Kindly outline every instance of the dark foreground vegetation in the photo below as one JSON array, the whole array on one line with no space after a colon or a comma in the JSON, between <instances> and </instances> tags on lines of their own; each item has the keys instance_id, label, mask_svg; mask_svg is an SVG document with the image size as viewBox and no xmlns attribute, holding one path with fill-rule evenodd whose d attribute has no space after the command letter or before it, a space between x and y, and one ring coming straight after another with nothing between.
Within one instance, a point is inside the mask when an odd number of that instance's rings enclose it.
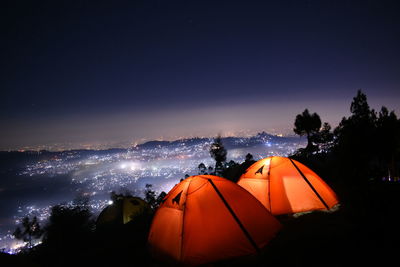
<instances>
[{"instance_id":1,"label":"dark foreground vegetation","mask_svg":"<svg viewBox=\"0 0 400 267\"><path fill-rule=\"evenodd\" d=\"M284 227L259 255L247 257L211 264L217 266L366 266L372 265L385 266L392 264L397 265L398 252L400 248L400 185L399 181L400 123L395 114L383 107L378 113L369 108L366 96L359 90L351 105L352 116L343 119L339 126L332 131L329 123L322 124L317 113L311 114L306 110L296 117L294 131L300 135L306 135L308 139L307 147L300 150L292 157L308 166L321 176L336 192L340 200L340 207L336 210L327 212L319 211L294 216L290 215L278 216ZM147 236L152 217L152 212L146 212L126 224L115 223L101 227L97 226L84 201L77 201L73 206L54 206L48 225L41 228L34 227L31 232L24 231L23 226L16 234L29 241L41 233L43 240L42 244L25 250L18 255L0 254L0 266L164 266L148 254L146 244ZM226 153L219 138L215 143L211 147L211 155L216 161L215 167L208 167L203 164L199 164L199 174L211 173L220 175L234 181L255 161L248 154L243 163L226 162ZM148 186L145 198L154 212L161 199ZM33 219L28 224L33 226Z\"/></svg>"}]
</instances>

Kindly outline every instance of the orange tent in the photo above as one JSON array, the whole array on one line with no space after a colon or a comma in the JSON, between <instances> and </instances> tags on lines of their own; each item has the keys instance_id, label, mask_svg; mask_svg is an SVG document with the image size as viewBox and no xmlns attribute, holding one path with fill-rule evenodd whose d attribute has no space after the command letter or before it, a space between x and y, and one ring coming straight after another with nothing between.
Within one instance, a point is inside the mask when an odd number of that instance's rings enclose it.
<instances>
[{"instance_id":1,"label":"orange tent","mask_svg":"<svg viewBox=\"0 0 400 267\"><path fill-rule=\"evenodd\" d=\"M326 209L328 210L338 203L338 199L332 189L316 174L309 168L297 161L284 157L269 157L258 161L249 167L239 180L238 184L247 190L252 194L274 215Z\"/></svg>"},{"instance_id":2,"label":"orange tent","mask_svg":"<svg viewBox=\"0 0 400 267\"><path fill-rule=\"evenodd\" d=\"M189 265L198 265L225 259L237 257L256 253L268 243L281 227L279 222L248 192L236 184L226 179L210 175L199 175L190 177L177 184L167 195L158 209L152 223L148 240L152 254L159 258Z\"/></svg>"}]
</instances>

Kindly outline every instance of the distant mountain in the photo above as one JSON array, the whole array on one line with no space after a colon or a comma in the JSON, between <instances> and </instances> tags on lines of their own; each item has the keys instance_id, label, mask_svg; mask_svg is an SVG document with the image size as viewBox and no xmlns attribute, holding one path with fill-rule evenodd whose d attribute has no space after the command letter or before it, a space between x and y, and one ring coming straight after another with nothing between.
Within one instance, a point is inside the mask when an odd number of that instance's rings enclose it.
<instances>
[{"instance_id":1,"label":"distant mountain","mask_svg":"<svg viewBox=\"0 0 400 267\"><path fill-rule=\"evenodd\" d=\"M206 142L210 142L214 139L210 138L200 138L196 137L196 138L181 139L172 141L149 141L139 145L135 146L135 149L148 149L165 147L186 146L190 146L202 144Z\"/></svg>"},{"instance_id":2,"label":"distant mountain","mask_svg":"<svg viewBox=\"0 0 400 267\"><path fill-rule=\"evenodd\" d=\"M143 143L131 148L112 148L101 150L78 149L62 151L49 151L45 150L37 151L30 151L20 152L14 151L8 152L4 151L0 151L0 160L5 158L9 159L14 157L19 159L23 155L28 159L26 160L41 158L49 158L57 155L66 156L69 154L77 154L82 156L121 153L131 149L134 150L148 149L165 148L171 148L197 146L203 146L213 142L214 138L204 138L197 137L193 138L189 138L170 141L162 141L154 140ZM283 137L262 132L250 137L223 137L222 141L225 147L228 149L244 147L249 147L261 144L289 144L305 142L305 138L295 137Z\"/></svg>"},{"instance_id":3,"label":"distant mountain","mask_svg":"<svg viewBox=\"0 0 400 267\"><path fill-rule=\"evenodd\" d=\"M283 137L266 133L267 132L262 132L250 137L223 137L222 141L224 145L227 149L234 148L243 147L247 147L259 144L270 143L276 144L291 143L297 143L301 142L305 140L304 138L294 137ZM183 146L187 146L202 145L213 142L213 138L203 138L195 137L197 138L182 139L171 141L149 141L138 145L133 148L136 149L144 149L163 148L167 148Z\"/></svg>"}]
</instances>

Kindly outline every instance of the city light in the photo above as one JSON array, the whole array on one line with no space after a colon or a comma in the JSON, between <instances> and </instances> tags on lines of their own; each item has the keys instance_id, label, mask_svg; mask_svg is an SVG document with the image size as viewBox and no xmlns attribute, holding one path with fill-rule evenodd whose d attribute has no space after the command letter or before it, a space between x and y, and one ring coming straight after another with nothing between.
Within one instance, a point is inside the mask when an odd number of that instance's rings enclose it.
<instances>
[{"instance_id":1,"label":"city light","mask_svg":"<svg viewBox=\"0 0 400 267\"><path fill-rule=\"evenodd\" d=\"M43 178L64 179L67 187L76 190L75 195L89 197L89 207L96 216L105 207L114 204L109 195L111 191L122 193L128 191L135 196L144 197L145 184L152 184L154 190L158 193L163 191L167 192L187 175L194 175L198 173L198 164L203 163L207 166L214 167L215 163L208 152L212 139L206 138L197 142L183 141L173 145L144 147L137 147L133 149L121 150L114 152L95 152L87 153L76 151L60 152L52 156L29 163L17 174L21 177L33 177L39 180ZM305 144L301 142L277 142L266 136L262 135L256 138L252 137L234 138L233 148L228 149L228 163L231 159L237 162L243 162L247 153L251 153L256 160L270 156L285 156L292 153ZM34 204L20 205L17 209L7 232L0 233L0 248L6 248L10 253L16 249L16 241L11 234L21 222L24 216L37 217L41 225L45 225L50 215L52 206L60 203L48 200L48 204ZM73 204L71 198L63 204Z\"/></svg>"}]
</instances>

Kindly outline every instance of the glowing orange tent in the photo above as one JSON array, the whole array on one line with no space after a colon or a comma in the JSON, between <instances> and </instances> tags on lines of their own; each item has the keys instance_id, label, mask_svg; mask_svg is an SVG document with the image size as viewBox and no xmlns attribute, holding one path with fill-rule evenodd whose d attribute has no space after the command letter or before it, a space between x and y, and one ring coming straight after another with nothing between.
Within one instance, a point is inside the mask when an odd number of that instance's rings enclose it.
<instances>
[{"instance_id":1,"label":"glowing orange tent","mask_svg":"<svg viewBox=\"0 0 400 267\"><path fill-rule=\"evenodd\" d=\"M283 157L277 157L273 156L258 161L249 167L239 180L238 184L247 190L252 194L274 215L302 212L306 211L327 209L328 210L339 202L334 192L321 178L310 169L298 161Z\"/></svg>"},{"instance_id":2,"label":"glowing orange tent","mask_svg":"<svg viewBox=\"0 0 400 267\"><path fill-rule=\"evenodd\" d=\"M174 187L167 195L158 209L152 223L148 240L152 254L156 257L166 260L182 263L186 265L198 265L225 259L237 257L256 253L268 243L280 228L280 224L253 196L240 186L226 179L210 175L201 175L187 178Z\"/></svg>"}]
</instances>

